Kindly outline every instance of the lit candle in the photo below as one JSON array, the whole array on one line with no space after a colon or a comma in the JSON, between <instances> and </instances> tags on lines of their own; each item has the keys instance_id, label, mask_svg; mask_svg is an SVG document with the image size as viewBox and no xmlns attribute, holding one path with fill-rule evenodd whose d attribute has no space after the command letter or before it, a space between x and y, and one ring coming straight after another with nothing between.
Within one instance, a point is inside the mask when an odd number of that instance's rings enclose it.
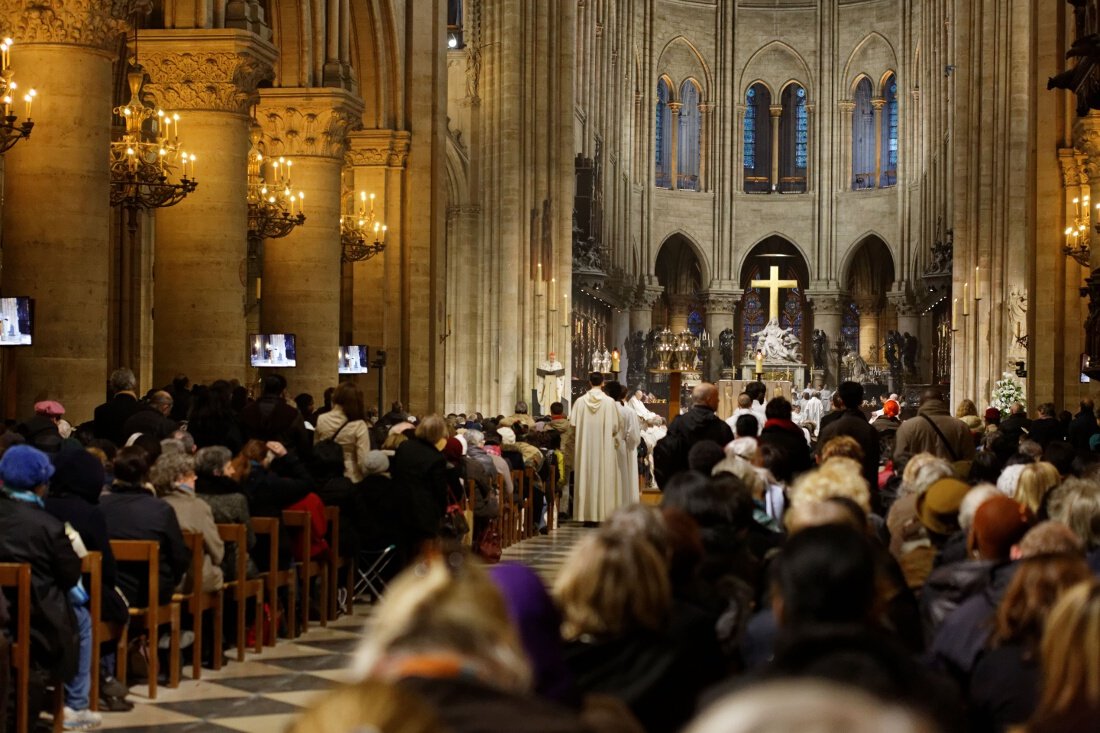
<instances>
[{"instance_id":1,"label":"lit candle","mask_svg":"<svg viewBox=\"0 0 1100 733\"><path fill-rule=\"evenodd\" d=\"M172 118L174 129L174 137L178 142L179 136L179 125L180 117L178 113L173 113Z\"/></svg>"},{"instance_id":2,"label":"lit candle","mask_svg":"<svg viewBox=\"0 0 1100 733\"><path fill-rule=\"evenodd\" d=\"M957 314L958 298L955 298L952 303L951 324L951 330L953 331L957 330Z\"/></svg>"},{"instance_id":3,"label":"lit candle","mask_svg":"<svg viewBox=\"0 0 1100 733\"><path fill-rule=\"evenodd\" d=\"M764 360L762 352L758 351L756 354L755 362L756 372L758 374L762 374L763 370L763 366Z\"/></svg>"},{"instance_id":4,"label":"lit candle","mask_svg":"<svg viewBox=\"0 0 1100 733\"><path fill-rule=\"evenodd\" d=\"M261 277L257 277L256 282L256 300L261 300L262 279Z\"/></svg>"},{"instance_id":5,"label":"lit candle","mask_svg":"<svg viewBox=\"0 0 1100 733\"><path fill-rule=\"evenodd\" d=\"M300 191L298 194L299 214L304 214L304 193Z\"/></svg>"},{"instance_id":6,"label":"lit candle","mask_svg":"<svg viewBox=\"0 0 1100 733\"><path fill-rule=\"evenodd\" d=\"M10 116L10 107L12 102L12 98L9 94L3 97L4 117Z\"/></svg>"},{"instance_id":7,"label":"lit candle","mask_svg":"<svg viewBox=\"0 0 1100 733\"><path fill-rule=\"evenodd\" d=\"M620 372L620 354L618 349L612 350L611 365L611 372Z\"/></svg>"},{"instance_id":8,"label":"lit candle","mask_svg":"<svg viewBox=\"0 0 1100 733\"><path fill-rule=\"evenodd\" d=\"M551 278L551 304L556 300L556 278Z\"/></svg>"},{"instance_id":9,"label":"lit candle","mask_svg":"<svg viewBox=\"0 0 1100 733\"><path fill-rule=\"evenodd\" d=\"M375 194L371 193L369 198L370 202L370 213L373 214L374 212L375 198Z\"/></svg>"},{"instance_id":10,"label":"lit candle","mask_svg":"<svg viewBox=\"0 0 1100 733\"><path fill-rule=\"evenodd\" d=\"M964 283L963 300L963 315L968 317L969 313L969 287L968 283Z\"/></svg>"},{"instance_id":11,"label":"lit candle","mask_svg":"<svg viewBox=\"0 0 1100 733\"><path fill-rule=\"evenodd\" d=\"M981 291L980 266L976 266L975 271L975 300L981 300L982 296Z\"/></svg>"},{"instance_id":12,"label":"lit candle","mask_svg":"<svg viewBox=\"0 0 1100 733\"><path fill-rule=\"evenodd\" d=\"M383 244L385 243L387 230L387 226L383 224L382 229L382 238L381 240Z\"/></svg>"},{"instance_id":13,"label":"lit candle","mask_svg":"<svg viewBox=\"0 0 1100 733\"><path fill-rule=\"evenodd\" d=\"M32 88L24 98L26 105L26 111L25 115L28 120L31 120L32 104L37 92Z\"/></svg>"}]
</instances>

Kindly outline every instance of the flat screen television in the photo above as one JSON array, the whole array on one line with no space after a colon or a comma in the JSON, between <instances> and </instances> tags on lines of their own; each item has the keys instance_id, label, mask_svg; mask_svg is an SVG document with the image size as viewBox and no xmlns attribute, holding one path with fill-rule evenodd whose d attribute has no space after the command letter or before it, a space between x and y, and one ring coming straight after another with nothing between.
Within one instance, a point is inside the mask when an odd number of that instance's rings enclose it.
<instances>
[{"instance_id":1,"label":"flat screen television","mask_svg":"<svg viewBox=\"0 0 1100 733\"><path fill-rule=\"evenodd\" d=\"M343 375L352 374L362 374L369 373L369 350L367 345L346 345L339 348L339 374Z\"/></svg>"},{"instance_id":2,"label":"flat screen television","mask_svg":"<svg viewBox=\"0 0 1100 733\"><path fill-rule=\"evenodd\" d=\"M291 368L296 367L296 343L294 334L255 334L250 337L250 362L252 367L259 368Z\"/></svg>"},{"instance_id":3,"label":"flat screen television","mask_svg":"<svg viewBox=\"0 0 1100 733\"><path fill-rule=\"evenodd\" d=\"M21 296L19 297L6 297L0 298L0 346L28 346L32 344L33 322L33 303L30 297Z\"/></svg>"}]
</instances>

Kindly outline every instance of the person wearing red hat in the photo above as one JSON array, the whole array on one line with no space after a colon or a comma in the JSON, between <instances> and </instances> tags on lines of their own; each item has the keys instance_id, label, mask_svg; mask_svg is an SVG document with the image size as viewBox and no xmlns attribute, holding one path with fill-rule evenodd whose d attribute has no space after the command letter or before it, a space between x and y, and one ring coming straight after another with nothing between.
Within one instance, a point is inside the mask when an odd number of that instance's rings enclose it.
<instances>
[{"instance_id":1,"label":"person wearing red hat","mask_svg":"<svg viewBox=\"0 0 1100 733\"><path fill-rule=\"evenodd\" d=\"M947 617L933 639L929 654L935 665L961 681L968 679L993 627L991 621L1002 598L1016 571L1015 560L1019 558L1017 546L1036 520L1028 508L1007 497L998 495L984 501L975 514L968 541L968 547L974 559L988 564L989 572L984 586L979 584L975 592Z\"/></svg>"},{"instance_id":2,"label":"person wearing red hat","mask_svg":"<svg viewBox=\"0 0 1100 733\"><path fill-rule=\"evenodd\" d=\"M880 460L892 460L896 439L896 434L901 425L900 414L900 405L896 400L888 399L883 404L883 413L872 422L872 426L877 430L879 435L880 455Z\"/></svg>"}]
</instances>

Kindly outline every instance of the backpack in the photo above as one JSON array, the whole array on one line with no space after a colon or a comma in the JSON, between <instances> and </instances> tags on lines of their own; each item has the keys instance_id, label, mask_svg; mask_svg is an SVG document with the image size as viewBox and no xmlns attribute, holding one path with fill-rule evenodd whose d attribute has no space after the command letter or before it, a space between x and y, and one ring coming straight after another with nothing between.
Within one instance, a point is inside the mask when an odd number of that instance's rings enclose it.
<instances>
[{"instance_id":1,"label":"backpack","mask_svg":"<svg viewBox=\"0 0 1100 733\"><path fill-rule=\"evenodd\" d=\"M338 455L341 467L344 462L344 450L342 446L335 441L337 437L350 422L346 420L334 434L330 437L315 443L313 450L315 460L329 461Z\"/></svg>"}]
</instances>

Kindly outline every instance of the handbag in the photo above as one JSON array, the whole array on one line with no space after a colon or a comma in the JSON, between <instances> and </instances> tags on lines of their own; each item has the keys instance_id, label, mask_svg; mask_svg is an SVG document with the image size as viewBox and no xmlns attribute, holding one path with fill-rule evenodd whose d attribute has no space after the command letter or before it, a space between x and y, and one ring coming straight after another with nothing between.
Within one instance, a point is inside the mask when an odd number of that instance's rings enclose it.
<instances>
[{"instance_id":1,"label":"handbag","mask_svg":"<svg viewBox=\"0 0 1100 733\"><path fill-rule=\"evenodd\" d=\"M491 519L487 524L484 530L476 543L474 548L475 554L489 563L496 563L500 561L502 554L501 540L496 521Z\"/></svg>"},{"instance_id":2,"label":"handbag","mask_svg":"<svg viewBox=\"0 0 1100 733\"><path fill-rule=\"evenodd\" d=\"M444 516L441 521L441 533L445 536L455 539L460 539L470 532L470 526L465 515L465 511L454 495L453 491L448 485L448 505Z\"/></svg>"}]
</instances>

